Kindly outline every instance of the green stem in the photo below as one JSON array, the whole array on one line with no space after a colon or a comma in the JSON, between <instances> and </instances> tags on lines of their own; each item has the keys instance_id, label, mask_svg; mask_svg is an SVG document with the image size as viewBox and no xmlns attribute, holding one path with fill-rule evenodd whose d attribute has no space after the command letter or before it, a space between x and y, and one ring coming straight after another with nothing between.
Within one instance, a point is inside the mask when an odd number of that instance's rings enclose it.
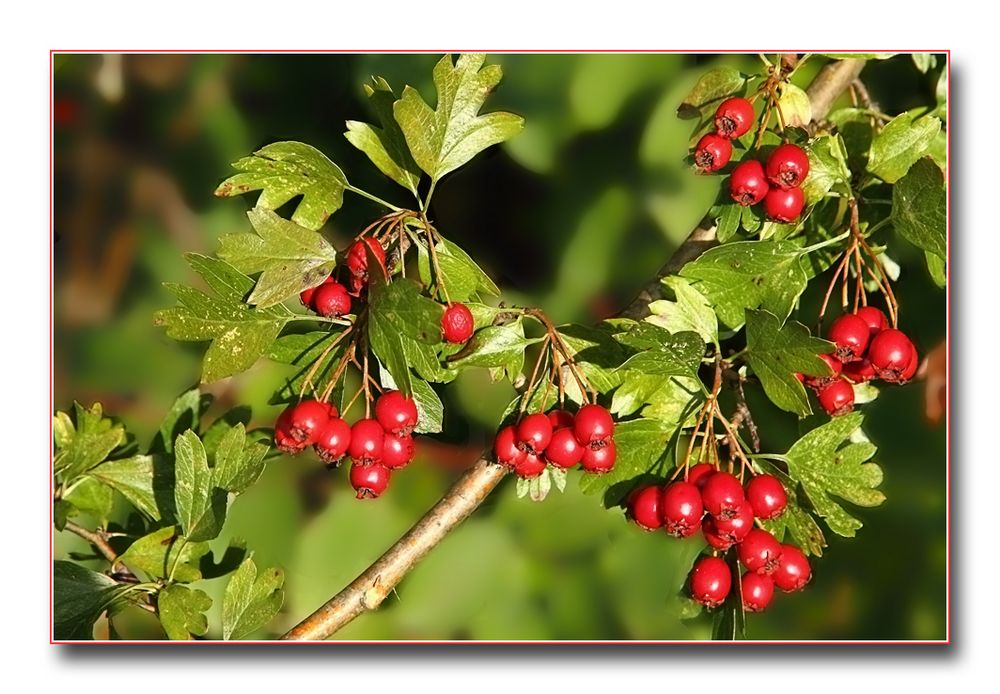
<instances>
[{"instance_id":1,"label":"green stem","mask_svg":"<svg viewBox=\"0 0 1000 694\"><path fill-rule=\"evenodd\" d=\"M180 545L177 550L177 554L174 562L170 570L168 578L168 583L172 583L175 571L181 560L182 552L188 541L186 536L181 535L179 543Z\"/></svg>"},{"instance_id":2,"label":"green stem","mask_svg":"<svg viewBox=\"0 0 1000 694\"><path fill-rule=\"evenodd\" d=\"M399 212L403 209L396 206L378 197L363 190L350 185L348 185L345 189L368 199L382 205L387 208L395 212Z\"/></svg>"},{"instance_id":3,"label":"green stem","mask_svg":"<svg viewBox=\"0 0 1000 694\"><path fill-rule=\"evenodd\" d=\"M891 223L891 217L887 217L882 220L876 223L867 229L864 235L866 238L869 237L882 227L890 223Z\"/></svg>"},{"instance_id":4,"label":"green stem","mask_svg":"<svg viewBox=\"0 0 1000 694\"><path fill-rule=\"evenodd\" d=\"M291 322L302 321L320 322L332 324L344 327L351 326L353 322L338 318L325 317L317 315L306 315L296 315L285 319L286 324Z\"/></svg>"},{"instance_id":5,"label":"green stem","mask_svg":"<svg viewBox=\"0 0 1000 694\"><path fill-rule=\"evenodd\" d=\"M843 240L849 236L850 231L847 231L842 234L827 240L818 243L811 246L804 247L800 252L803 254L807 254L825 247L833 245Z\"/></svg>"},{"instance_id":6,"label":"green stem","mask_svg":"<svg viewBox=\"0 0 1000 694\"><path fill-rule=\"evenodd\" d=\"M431 184L426 197L420 205L420 211L425 212L429 209L429 205L431 201L433 195L435 191L437 180L432 180Z\"/></svg>"}]
</instances>

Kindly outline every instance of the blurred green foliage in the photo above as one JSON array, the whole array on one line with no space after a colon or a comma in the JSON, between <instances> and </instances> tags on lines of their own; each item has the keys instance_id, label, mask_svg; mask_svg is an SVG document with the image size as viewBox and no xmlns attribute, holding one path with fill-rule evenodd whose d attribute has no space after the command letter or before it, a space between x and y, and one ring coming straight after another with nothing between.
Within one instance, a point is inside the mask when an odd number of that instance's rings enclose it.
<instances>
[{"instance_id":1,"label":"blurred green foliage","mask_svg":"<svg viewBox=\"0 0 1000 694\"><path fill-rule=\"evenodd\" d=\"M151 324L152 312L172 303L160 282L191 280L182 252L214 250L220 234L246 230L246 201L216 200L211 191L230 171L228 163L273 140L300 140L314 145L336 161L357 184L393 201L403 199L343 137L345 119L369 119L360 85L372 74L384 75L397 91L407 83L427 94L434 55L155 55L114 57L63 55L55 60L55 406L100 401L146 441L173 398L196 380L203 346L173 342ZM747 71L759 68L755 56L549 55L493 55L506 74L490 106L526 116L524 133L443 180L430 210L440 229L468 250L499 283L507 301L540 305L558 321L592 322L615 313L652 274L709 208L722 178L695 176L684 162L694 122L676 119L675 108L705 68L725 62ZM692 608L677 596L699 542L641 533L592 497L583 496L572 479L565 494L554 493L542 505L516 499L508 482L416 569L375 614L363 616L337 635L346 639L690 639L710 636L708 618L681 619ZM923 424L923 390L919 384L887 390L864 410L885 476L886 505L875 509L851 509L866 525L852 542L827 534L831 545L814 567L815 579L803 594L777 598L769 612L749 618L751 637L790 639L943 639L946 625L946 454L944 429ZM217 552L235 535L246 539L261 564L285 567L287 601L274 629L288 628L351 580L420 516L487 441L512 393L504 385L487 388L486 375L466 374L443 392L447 409L444 432L376 503L352 501L345 470L330 474L308 456L272 462L261 481L235 503ZM945 338L945 296L931 284L920 253L900 242L891 251L903 269L897 287L905 325L924 353ZM901 56L869 66L863 76L873 97L888 114L933 102L939 67L922 74L908 57ZM246 374L211 386L218 412L239 403L253 406L253 426L269 426L277 411L267 401L282 384L283 368L263 362ZM766 449L784 450L797 436L795 419L768 406L759 394L755 410ZM326 226L340 246L377 212L375 207L354 197ZM124 638L159 637L158 624L139 613L115 625ZM55 558L89 550L78 538L60 533ZM802 297L806 316L819 304L818 286ZM795 74L805 88L820 60ZM219 609L223 581L206 585Z\"/></svg>"}]
</instances>

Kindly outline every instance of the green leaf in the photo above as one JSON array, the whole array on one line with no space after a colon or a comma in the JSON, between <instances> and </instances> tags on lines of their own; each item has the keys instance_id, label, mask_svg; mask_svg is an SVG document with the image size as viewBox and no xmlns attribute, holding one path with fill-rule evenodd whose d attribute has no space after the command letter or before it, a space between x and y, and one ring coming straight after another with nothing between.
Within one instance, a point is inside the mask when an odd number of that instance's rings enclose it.
<instances>
[{"instance_id":1,"label":"green leaf","mask_svg":"<svg viewBox=\"0 0 1000 694\"><path fill-rule=\"evenodd\" d=\"M106 525L113 503L113 497L111 489L92 477L86 477L74 484L70 492L64 496L63 500L71 504L74 508L95 518L101 526Z\"/></svg>"},{"instance_id":2,"label":"green leaf","mask_svg":"<svg viewBox=\"0 0 1000 694\"><path fill-rule=\"evenodd\" d=\"M947 220L946 216L947 202L942 171L930 160L925 158L917 162L910 170L893 188L892 221L895 230L904 238L918 247L943 259L947 256Z\"/></svg>"},{"instance_id":3,"label":"green leaf","mask_svg":"<svg viewBox=\"0 0 1000 694\"><path fill-rule=\"evenodd\" d=\"M137 455L129 458L105 462L92 470L87 474L122 494L131 504L152 520L172 519L174 515L174 505L172 497L173 484L172 463L165 456Z\"/></svg>"},{"instance_id":4,"label":"green leaf","mask_svg":"<svg viewBox=\"0 0 1000 694\"><path fill-rule=\"evenodd\" d=\"M370 290L370 320L385 323L387 328L415 340L428 344L439 344L441 340L441 320L445 309L442 305L422 295L420 286L409 278L398 278L392 282L384 285L373 284Z\"/></svg>"},{"instance_id":5,"label":"green leaf","mask_svg":"<svg viewBox=\"0 0 1000 694\"><path fill-rule=\"evenodd\" d=\"M869 171L888 183L894 183L903 177L909 170L911 166L924 156L941 128L941 122L938 118L930 116L917 117L914 111L901 114L888 123L873 139L867 167Z\"/></svg>"},{"instance_id":6,"label":"green leaf","mask_svg":"<svg viewBox=\"0 0 1000 694\"><path fill-rule=\"evenodd\" d=\"M55 433L57 448L54 458L54 470L57 480L67 484L71 482L106 459L114 450L126 440L124 427L105 417L100 403L96 403L88 410L78 403L74 403L76 418L75 426L66 413L59 413L55 416L53 426Z\"/></svg>"},{"instance_id":7,"label":"green leaf","mask_svg":"<svg viewBox=\"0 0 1000 694\"><path fill-rule=\"evenodd\" d=\"M202 575L199 569L199 560L211 550L207 542L190 542L180 534L180 529L175 526L167 526L139 538L120 556L120 561L131 569L142 571L151 579L163 579L186 583L200 580Z\"/></svg>"},{"instance_id":8,"label":"green leaf","mask_svg":"<svg viewBox=\"0 0 1000 694\"><path fill-rule=\"evenodd\" d=\"M252 308L243 303L242 298L253 286L253 281L223 261L189 253L188 259L194 269L217 291L224 290L219 296L213 297L191 288L173 284L165 285L179 300L181 306L157 311L155 318L156 324L165 326L169 337L184 341L212 341L203 360L202 382L211 382L247 370L268 350L282 328L294 315L284 307Z\"/></svg>"},{"instance_id":9,"label":"green leaf","mask_svg":"<svg viewBox=\"0 0 1000 694\"><path fill-rule=\"evenodd\" d=\"M947 286L947 272L946 263L944 259L937 255L929 252L925 252L925 256L928 269L932 279L938 287L943 288Z\"/></svg>"},{"instance_id":10,"label":"green leaf","mask_svg":"<svg viewBox=\"0 0 1000 694\"><path fill-rule=\"evenodd\" d=\"M725 243L735 236L740 228L740 223L743 211L743 207L736 203L727 203L720 206L716 226L716 237L720 244Z\"/></svg>"},{"instance_id":11,"label":"green leaf","mask_svg":"<svg viewBox=\"0 0 1000 694\"><path fill-rule=\"evenodd\" d=\"M760 521L767 530L777 539L782 542L788 542L786 535L790 535L795 545L808 555L822 556L822 551L827 545L824 535L813 516L799 505L797 497L798 484L794 482L786 475L780 471L773 469L768 471L779 480L785 489L787 500L786 510L775 519Z\"/></svg>"},{"instance_id":12,"label":"green leaf","mask_svg":"<svg viewBox=\"0 0 1000 694\"><path fill-rule=\"evenodd\" d=\"M812 109L809 97L802 89L790 83L785 83L781 89L782 93L778 101L778 106L786 127L797 127L804 128L812 121Z\"/></svg>"},{"instance_id":13,"label":"green leaf","mask_svg":"<svg viewBox=\"0 0 1000 694\"><path fill-rule=\"evenodd\" d=\"M934 54L930 53L912 53L911 58L915 66L923 73L925 73L936 66L936 58Z\"/></svg>"},{"instance_id":14,"label":"green leaf","mask_svg":"<svg viewBox=\"0 0 1000 694\"><path fill-rule=\"evenodd\" d=\"M240 172L221 183L214 193L219 197L228 197L262 189L255 207L276 210L299 194L303 196L291 218L298 225L314 230L321 228L328 217L342 206L344 190L349 184L342 170L314 147L298 142L277 142L266 146L248 157L242 158L231 165Z\"/></svg>"},{"instance_id":15,"label":"green leaf","mask_svg":"<svg viewBox=\"0 0 1000 694\"><path fill-rule=\"evenodd\" d=\"M630 490L628 485L619 484L625 481L650 472L658 467L676 430L676 423L672 426L664 422L647 419L635 419L618 424L615 429L616 461L612 470L607 473L598 475L584 475L580 482L581 490L588 494L602 493L607 507L618 505Z\"/></svg>"},{"instance_id":16,"label":"green leaf","mask_svg":"<svg viewBox=\"0 0 1000 694\"><path fill-rule=\"evenodd\" d=\"M477 296L479 292L499 296L500 290L484 271L457 245L436 234L440 240L435 246L435 254L444 286L447 291L447 297L453 301L465 302ZM418 269L423 283L429 287L433 282L432 261L426 244L422 240L418 245ZM438 295L443 299L444 295L438 288Z\"/></svg>"},{"instance_id":17,"label":"green leaf","mask_svg":"<svg viewBox=\"0 0 1000 694\"><path fill-rule=\"evenodd\" d=\"M404 336L399 336L404 357L403 362L410 365L420 377L431 382L447 383L455 379L458 372L444 367L440 364L437 347L416 341Z\"/></svg>"},{"instance_id":18,"label":"green leaf","mask_svg":"<svg viewBox=\"0 0 1000 694\"><path fill-rule=\"evenodd\" d=\"M614 336L621 343L642 350L627 359L619 368L620 371L632 370L663 377L676 376L695 376L705 349L705 344L697 333L689 331L674 333L651 323L639 323L627 332Z\"/></svg>"},{"instance_id":19,"label":"green leaf","mask_svg":"<svg viewBox=\"0 0 1000 694\"><path fill-rule=\"evenodd\" d=\"M347 121L347 131L345 135L348 141L367 156L381 172L417 196L421 172L409 151L403 133L393 115L393 104L396 100L395 94L384 78L372 76L372 85L364 85L365 93L381 125L381 129L363 122L355 121Z\"/></svg>"},{"instance_id":20,"label":"green leaf","mask_svg":"<svg viewBox=\"0 0 1000 694\"><path fill-rule=\"evenodd\" d=\"M704 295L715 309L718 317L723 324L734 330L743 325L745 309L765 308L783 320L788 317L796 301L807 285L807 276L800 262L801 249L790 241L748 241L731 243L708 250L697 259L685 265L680 274L693 281L693 286Z\"/></svg>"},{"instance_id":21,"label":"green leaf","mask_svg":"<svg viewBox=\"0 0 1000 694\"><path fill-rule=\"evenodd\" d=\"M476 332L456 359L452 361L451 366L457 368L473 366L480 367L504 367L524 352L529 345L539 342L542 338L525 338L522 321L518 320L513 323L495 326L489 326Z\"/></svg>"},{"instance_id":22,"label":"green leaf","mask_svg":"<svg viewBox=\"0 0 1000 694\"><path fill-rule=\"evenodd\" d=\"M591 386L601 393L609 393L621 383L621 376L616 370L629 353L614 337L614 328L607 324L597 327L574 325L558 326L559 335L579 368L586 377Z\"/></svg>"},{"instance_id":23,"label":"green leaf","mask_svg":"<svg viewBox=\"0 0 1000 694\"><path fill-rule=\"evenodd\" d=\"M54 638L58 640L93 640L93 625L103 612L124 599L124 594L129 590L128 586L118 584L108 576L92 571L72 562L58 560L53 562L53 606Z\"/></svg>"},{"instance_id":24,"label":"green leaf","mask_svg":"<svg viewBox=\"0 0 1000 694\"><path fill-rule=\"evenodd\" d=\"M272 345L267 355L270 360L296 367L294 371L286 377L285 384L276 397L278 402L289 402L296 399L304 383L305 378L315 362L322 354L342 333L326 331L313 331L305 333L293 333L280 336ZM318 384L323 382L336 366L339 358L348 344L348 339L343 339L331 351L313 376L313 383Z\"/></svg>"},{"instance_id":25,"label":"green leaf","mask_svg":"<svg viewBox=\"0 0 1000 694\"><path fill-rule=\"evenodd\" d=\"M686 280L677 276L668 276L662 280L663 284L673 291L676 301L658 300L649 304L649 309L652 315L646 318L647 321L674 333L689 331L697 333L706 344L718 344L718 320L706 298Z\"/></svg>"},{"instance_id":26,"label":"green leaf","mask_svg":"<svg viewBox=\"0 0 1000 694\"><path fill-rule=\"evenodd\" d=\"M423 379L411 379L412 391L411 395L416 405L418 416L418 422L413 433L438 433L442 431L444 408L440 399L432 387ZM380 381L383 386L388 389L398 388L392 376L386 369L381 368Z\"/></svg>"},{"instance_id":27,"label":"green leaf","mask_svg":"<svg viewBox=\"0 0 1000 694\"><path fill-rule=\"evenodd\" d=\"M215 458L215 465L212 469L212 483L217 487L239 495L260 478L265 468L265 457L269 446L247 440L243 424L235 424L223 437L219 443Z\"/></svg>"},{"instance_id":28,"label":"green leaf","mask_svg":"<svg viewBox=\"0 0 1000 694\"><path fill-rule=\"evenodd\" d=\"M808 149L810 167L809 174L802 185L804 196L808 204L815 204L833 190L843 195L849 195L851 174L847 163L848 153L843 139L839 134L817 137Z\"/></svg>"},{"instance_id":29,"label":"green leaf","mask_svg":"<svg viewBox=\"0 0 1000 694\"><path fill-rule=\"evenodd\" d=\"M225 491L215 486L212 471L208 465L207 456L202 443L196 434L190 430L179 436L175 443L175 499L177 518L183 530L184 535L191 541L203 541L217 537L222 528L226 511L226 496Z\"/></svg>"},{"instance_id":30,"label":"green leaf","mask_svg":"<svg viewBox=\"0 0 1000 694\"><path fill-rule=\"evenodd\" d=\"M818 514L823 517L831 530L844 537L852 537L863 524L847 513L834 497L865 507L879 506L886 498L875 488L882 482L883 474L879 466L868 461L877 449L869 442L850 442L850 436L861 427L862 416L858 411L833 418L830 422L811 431L797 441L786 454L790 477L801 482L805 493Z\"/></svg>"},{"instance_id":31,"label":"green leaf","mask_svg":"<svg viewBox=\"0 0 1000 694\"><path fill-rule=\"evenodd\" d=\"M284 592L282 588L284 577L281 569L271 568L259 572L252 558L247 558L226 585L223 603L223 638L227 640L244 638L270 621L280 609L284 599Z\"/></svg>"},{"instance_id":32,"label":"green leaf","mask_svg":"<svg viewBox=\"0 0 1000 694\"><path fill-rule=\"evenodd\" d=\"M436 181L449 172L463 165L487 147L505 141L520 132L523 127L523 118L507 112L495 112L480 116L478 114L488 96L501 80L503 70L497 65L484 66L485 56L481 54L462 54L454 65L451 56L445 55L434 68L433 77L437 93L437 108L432 110L413 87L405 86L401 99L393 105L394 115L402 130L409 149L418 165Z\"/></svg>"},{"instance_id":33,"label":"green leaf","mask_svg":"<svg viewBox=\"0 0 1000 694\"><path fill-rule=\"evenodd\" d=\"M881 53L821 53L816 55L837 60L857 59L870 60L885 60L898 54L895 53L883 52Z\"/></svg>"},{"instance_id":34,"label":"green leaf","mask_svg":"<svg viewBox=\"0 0 1000 694\"><path fill-rule=\"evenodd\" d=\"M713 620L712 639L720 641L733 641L746 639L746 617L743 602L741 583L739 579L741 575L741 568L736 557L736 553L729 553L726 560L730 567L733 578L732 587L726 600L716 613Z\"/></svg>"},{"instance_id":35,"label":"green leaf","mask_svg":"<svg viewBox=\"0 0 1000 694\"><path fill-rule=\"evenodd\" d=\"M267 208L254 208L246 213L256 233L227 234L220 239L219 257L228 262L239 271L248 274L261 273L253 291L245 302L265 309L297 295L304 290L321 284L331 273L335 266L337 254L333 246L318 233L287 220Z\"/></svg>"},{"instance_id":36,"label":"green leaf","mask_svg":"<svg viewBox=\"0 0 1000 694\"><path fill-rule=\"evenodd\" d=\"M401 337L387 321L374 319L371 315L368 324L368 337L371 348L375 355L391 376L396 386L404 395L411 396L413 391L412 381L408 364Z\"/></svg>"},{"instance_id":37,"label":"green leaf","mask_svg":"<svg viewBox=\"0 0 1000 694\"><path fill-rule=\"evenodd\" d=\"M739 92L744 87L747 78L739 70L729 67L723 67L710 70L703 74L694 87L684 99L678 109L678 114L682 117L688 117L708 104Z\"/></svg>"},{"instance_id":38,"label":"green leaf","mask_svg":"<svg viewBox=\"0 0 1000 694\"><path fill-rule=\"evenodd\" d=\"M783 325L777 317L765 310L747 310L746 315L747 359L769 399L781 409L797 414L802 417L812 413L805 389L795 376L796 372L817 376L833 376L832 369L817 355L834 351L834 345L828 341L813 337L805 326L793 320Z\"/></svg>"},{"instance_id":39,"label":"green leaf","mask_svg":"<svg viewBox=\"0 0 1000 694\"><path fill-rule=\"evenodd\" d=\"M201 419L213 400L212 394L203 393L196 387L185 392L176 398L161 423L157 434L150 445L149 453L173 453L173 442L179 434L188 429L199 432Z\"/></svg>"},{"instance_id":40,"label":"green leaf","mask_svg":"<svg viewBox=\"0 0 1000 694\"><path fill-rule=\"evenodd\" d=\"M205 612L212 606L212 600L204 591L172 583L159 592L157 599L158 613L161 625L170 640L190 640L191 635L203 636L208 631L208 624Z\"/></svg>"}]
</instances>

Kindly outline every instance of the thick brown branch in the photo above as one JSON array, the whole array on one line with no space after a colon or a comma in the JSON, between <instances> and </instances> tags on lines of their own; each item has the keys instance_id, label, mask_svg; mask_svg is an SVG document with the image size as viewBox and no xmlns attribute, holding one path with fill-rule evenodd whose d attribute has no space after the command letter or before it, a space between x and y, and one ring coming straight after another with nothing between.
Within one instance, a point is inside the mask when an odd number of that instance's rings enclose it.
<instances>
[{"instance_id":1,"label":"thick brown branch","mask_svg":"<svg viewBox=\"0 0 1000 694\"><path fill-rule=\"evenodd\" d=\"M113 569L118 560L118 555L103 536L99 533L82 527L71 521L67 521L65 525L65 530L77 535L85 540L95 547L111 564Z\"/></svg>"},{"instance_id":2,"label":"thick brown branch","mask_svg":"<svg viewBox=\"0 0 1000 694\"><path fill-rule=\"evenodd\" d=\"M866 61L862 59L848 59L829 63L819 72L807 90L810 101L813 120L818 121L826 117L835 101L857 78L865 65Z\"/></svg>"}]
</instances>

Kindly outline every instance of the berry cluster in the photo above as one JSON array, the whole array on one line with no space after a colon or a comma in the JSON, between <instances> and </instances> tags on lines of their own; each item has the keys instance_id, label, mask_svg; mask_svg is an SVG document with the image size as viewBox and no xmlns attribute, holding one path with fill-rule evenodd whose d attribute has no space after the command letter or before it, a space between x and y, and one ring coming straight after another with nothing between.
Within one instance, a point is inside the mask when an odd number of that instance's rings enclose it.
<instances>
[{"instance_id":1,"label":"berry cluster","mask_svg":"<svg viewBox=\"0 0 1000 694\"><path fill-rule=\"evenodd\" d=\"M764 164L754 159L743 160L732 170L729 181L729 194L738 205L749 206L763 202L766 215L773 220L788 223L798 219L804 206L804 197L800 186L809 173L809 160L804 150L794 144L786 143L774 149ZM715 113L715 132L704 135L697 143L694 154L695 165L705 173L718 171L728 164L732 156L732 140L740 137L750 131L755 121L754 111L751 102L741 97L732 97L722 102Z\"/></svg>"},{"instance_id":2,"label":"berry cluster","mask_svg":"<svg viewBox=\"0 0 1000 694\"><path fill-rule=\"evenodd\" d=\"M579 464L585 472L601 474L612 470L616 459L616 449L614 439L614 421L608 409L595 404L589 404L582 407L575 416L565 410L556 409L546 413L536 413L525 416L516 423L503 428L497 434L494 445L497 461L513 470L521 478L532 478L541 475L548 464L567 470Z\"/></svg>"},{"instance_id":3,"label":"berry cluster","mask_svg":"<svg viewBox=\"0 0 1000 694\"><path fill-rule=\"evenodd\" d=\"M774 477L764 474L753 477L744 488L736 477L706 462L690 467L687 480L674 482L664 487L645 486L638 489L629 497L628 514L637 525L649 531L663 527L669 535L680 538L692 536L700 529L709 546L717 552L726 552L735 546L738 559L747 570L741 577L744 606L749 611L762 611L770 603L775 585L787 593L801 589L811 577L811 570L805 555L793 545L780 543L766 530L754 527L755 519L766 520L777 518L786 509L787 497L781 482ZM710 556L698 560L690 576L691 595L696 601L710 608L722 604L729 594L732 583L729 566L723 558Z\"/></svg>"},{"instance_id":4,"label":"berry cluster","mask_svg":"<svg viewBox=\"0 0 1000 694\"><path fill-rule=\"evenodd\" d=\"M330 467L338 467L345 454L352 459L350 481L359 499L378 497L388 486L391 471L405 467L414 458L414 445L411 433L419 421L415 402L398 391L390 390L382 394L375 402L375 418L363 418L349 426L332 404L310 399L304 400L285 409L277 419L274 432L275 446L282 451L295 456L311 444L319 457Z\"/></svg>"},{"instance_id":5,"label":"berry cluster","mask_svg":"<svg viewBox=\"0 0 1000 694\"><path fill-rule=\"evenodd\" d=\"M919 364L918 353L912 341L900 330L890 328L885 314L878 307L862 306L855 313L842 315L831 324L827 336L837 347L832 355L824 354L820 355L834 373L828 377L813 377L796 374L802 382L814 390L823 409L830 415L846 414L854 408L854 391L851 385L879 379L889 383L903 384L913 378Z\"/></svg>"}]
</instances>

